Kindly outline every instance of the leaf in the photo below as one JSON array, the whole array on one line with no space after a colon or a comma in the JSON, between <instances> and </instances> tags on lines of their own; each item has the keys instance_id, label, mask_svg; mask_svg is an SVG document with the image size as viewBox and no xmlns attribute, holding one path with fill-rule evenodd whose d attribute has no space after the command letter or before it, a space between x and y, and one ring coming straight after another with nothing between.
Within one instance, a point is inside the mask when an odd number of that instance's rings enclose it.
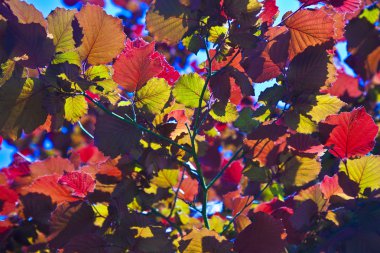
<instances>
[{"instance_id":1,"label":"leaf","mask_svg":"<svg viewBox=\"0 0 380 253\"><path fill-rule=\"evenodd\" d=\"M35 23L26 24L14 23L12 22L7 28L9 29L5 34L6 38L2 38L7 40L9 44L6 52L8 57L18 60L19 64L25 67L32 68L43 67L47 65L52 59L54 54L55 48L52 39L48 37L47 33L44 27L39 24Z\"/></svg>"},{"instance_id":2,"label":"leaf","mask_svg":"<svg viewBox=\"0 0 380 253\"><path fill-rule=\"evenodd\" d=\"M0 185L0 204L1 202L0 211L0 215L7 215L11 212L15 211L16 205L17 200L18 202L18 194L13 190L4 185Z\"/></svg>"},{"instance_id":3,"label":"leaf","mask_svg":"<svg viewBox=\"0 0 380 253\"><path fill-rule=\"evenodd\" d=\"M86 252L107 253L109 252L108 248L110 248L110 245L106 243L108 242L100 235L95 233L84 234L77 236L73 237L64 247L64 251L65 253Z\"/></svg>"},{"instance_id":4,"label":"leaf","mask_svg":"<svg viewBox=\"0 0 380 253\"><path fill-rule=\"evenodd\" d=\"M263 10L260 14L259 16L263 23L266 22L268 26L271 26L276 18L277 18L279 11L279 9L277 5L276 4L276 0L265 0L263 4Z\"/></svg>"},{"instance_id":5,"label":"leaf","mask_svg":"<svg viewBox=\"0 0 380 253\"><path fill-rule=\"evenodd\" d=\"M106 13L100 6L92 5L85 5L75 16L78 20L79 24L83 29L84 38L83 36L82 43L78 49L82 61L87 60L89 64L96 65L109 63L123 50L124 46L125 37L121 20L106 14Z\"/></svg>"},{"instance_id":6,"label":"leaf","mask_svg":"<svg viewBox=\"0 0 380 253\"><path fill-rule=\"evenodd\" d=\"M262 212L252 214L252 223L239 233L234 244L234 249L239 253L249 253L253 252L258 253L276 253L283 252L285 248L286 242L284 238L285 231L282 224L280 220L277 220L271 216L267 214Z\"/></svg>"},{"instance_id":7,"label":"leaf","mask_svg":"<svg viewBox=\"0 0 380 253\"><path fill-rule=\"evenodd\" d=\"M63 52L73 51L75 48L75 43L74 39L72 23L74 19L76 11L72 10L68 10L61 8L57 8L47 16L48 27L48 31L53 35L53 42L55 46L55 52L60 52L65 53Z\"/></svg>"},{"instance_id":8,"label":"leaf","mask_svg":"<svg viewBox=\"0 0 380 253\"><path fill-rule=\"evenodd\" d=\"M84 203L69 203L65 202L57 206L56 210L51 214L50 223L50 235L48 236L49 246L53 248L62 248L71 239L76 236L83 234L89 233L93 227L93 223L95 219L95 216L91 206Z\"/></svg>"},{"instance_id":9,"label":"leaf","mask_svg":"<svg viewBox=\"0 0 380 253\"><path fill-rule=\"evenodd\" d=\"M66 62L69 64L71 64L81 67L81 62L80 57L77 51L68 51L64 53L59 53L55 55L53 61L52 59L52 64L61 64Z\"/></svg>"},{"instance_id":10,"label":"leaf","mask_svg":"<svg viewBox=\"0 0 380 253\"><path fill-rule=\"evenodd\" d=\"M30 133L45 122L47 115L47 113L42 106L44 95L42 91L43 87L42 83L38 80L29 78L25 80L17 77L11 77L4 85L0 87L0 131L2 135L16 140L24 130L25 133Z\"/></svg>"},{"instance_id":11,"label":"leaf","mask_svg":"<svg viewBox=\"0 0 380 253\"><path fill-rule=\"evenodd\" d=\"M168 84L165 79L161 78L151 78L147 83L147 84L137 91L136 96L136 106L139 108L146 108L149 112L153 113L160 113L169 99L171 92L170 86Z\"/></svg>"},{"instance_id":12,"label":"leaf","mask_svg":"<svg viewBox=\"0 0 380 253\"><path fill-rule=\"evenodd\" d=\"M239 115L237 111L237 107L233 104L231 103L227 103L226 105L220 102L213 104L213 105L210 112L210 116L217 121L224 123L227 123L235 121L238 117Z\"/></svg>"},{"instance_id":13,"label":"leaf","mask_svg":"<svg viewBox=\"0 0 380 253\"><path fill-rule=\"evenodd\" d=\"M151 181L151 182L161 188L171 188L175 186L177 184L178 180L179 171L176 169L163 169L158 172L158 173Z\"/></svg>"},{"instance_id":14,"label":"leaf","mask_svg":"<svg viewBox=\"0 0 380 253\"><path fill-rule=\"evenodd\" d=\"M203 227L201 230L194 228L190 233L183 237L179 243L179 252L183 253L208 252L217 252L224 253L231 252L232 245L227 241L225 237L221 236L217 233L215 231L211 231Z\"/></svg>"},{"instance_id":15,"label":"leaf","mask_svg":"<svg viewBox=\"0 0 380 253\"><path fill-rule=\"evenodd\" d=\"M322 192L325 199L329 199L331 196L336 195L342 195L344 194L343 190L339 184L339 181L338 174L334 174L334 176L330 177L326 175L324 176L323 180L320 184L320 186L321 192Z\"/></svg>"},{"instance_id":16,"label":"leaf","mask_svg":"<svg viewBox=\"0 0 380 253\"><path fill-rule=\"evenodd\" d=\"M324 197L320 187L318 184L317 184L305 189L300 191L294 198L295 200L303 202L310 200L311 200L317 205L318 211L322 211L326 206L327 201Z\"/></svg>"},{"instance_id":17,"label":"leaf","mask_svg":"<svg viewBox=\"0 0 380 253\"><path fill-rule=\"evenodd\" d=\"M42 13L35 8L34 5L26 3L27 2L16 0L5 0L5 3L9 6L12 13L14 15L17 17L19 23L23 24L27 24L36 23L41 25L46 28L46 21L43 16Z\"/></svg>"},{"instance_id":18,"label":"leaf","mask_svg":"<svg viewBox=\"0 0 380 253\"><path fill-rule=\"evenodd\" d=\"M32 178L36 178L42 176L55 174L59 176L64 174L64 172L70 172L74 170L74 166L70 161L70 160L59 157L50 157L42 161L38 161L34 162L30 165L30 170Z\"/></svg>"},{"instance_id":19,"label":"leaf","mask_svg":"<svg viewBox=\"0 0 380 253\"><path fill-rule=\"evenodd\" d=\"M342 101L347 102L347 103L352 101L362 95L362 91L359 88L359 79L348 75L343 71L338 71L338 72L336 80L332 85L327 91L331 95L339 97Z\"/></svg>"},{"instance_id":20,"label":"leaf","mask_svg":"<svg viewBox=\"0 0 380 253\"><path fill-rule=\"evenodd\" d=\"M252 52L247 55L248 57L242 62L242 66L243 66L247 74L251 77L253 81L257 83L261 83L267 81L280 75L287 61L288 56L289 38L289 34L285 32L287 28L281 27L272 27L274 28L269 28L265 35L268 39L268 43L259 47Z\"/></svg>"},{"instance_id":21,"label":"leaf","mask_svg":"<svg viewBox=\"0 0 380 253\"><path fill-rule=\"evenodd\" d=\"M254 12L259 11L261 7L261 4L256 0L225 0L223 3L223 8L227 15L235 19L240 17L244 15L244 14L248 14Z\"/></svg>"},{"instance_id":22,"label":"leaf","mask_svg":"<svg viewBox=\"0 0 380 253\"><path fill-rule=\"evenodd\" d=\"M347 159L347 169L343 162L341 162L339 169L348 175L349 179L359 184L360 192L362 193L368 188L371 190L375 190L380 188L380 157L371 155L372 156L367 156L356 159Z\"/></svg>"},{"instance_id":23,"label":"leaf","mask_svg":"<svg viewBox=\"0 0 380 253\"><path fill-rule=\"evenodd\" d=\"M193 108L198 108L199 102L204 85L205 81L199 74L195 73L188 74L182 75L176 83L173 89L173 95L178 102L185 105L186 107ZM210 98L210 91L206 88L201 105L203 108L206 104Z\"/></svg>"},{"instance_id":24,"label":"leaf","mask_svg":"<svg viewBox=\"0 0 380 253\"><path fill-rule=\"evenodd\" d=\"M285 21L285 26L289 29L290 33L289 58L292 59L298 54L304 51L307 47L319 45L328 41L334 37L334 21L328 14L321 10L317 9L318 10L301 10L297 12L292 16Z\"/></svg>"},{"instance_id":25,"label":"leaf","mask_svg":"<svg viewBox=\"0 0 380 253\"><path fill-rule=\"evenodd\" d=\"M86 197L89 192L93 192L95 188L95 184L96 180L89 174L83 172L74 171L70 172L66 172L58 179L58 183L66 186L72 190L72 195L77 197L82 198Z\"/></svg>"},{"instance_id":26,"label":"leaf","mask_svg":"<svg viewBox=\"0 0 380 253\"><path fill-rule=\"evenodd\" d=\"M73 123L77 122L80 118L86 114L88 110L88 105L86 100L84 96L78 95L74 96L73 96L66 98L64 108L65 115L65 119Z\"/></svg>"},{"instance_id":27,"label":"leaf","mask_svg":"<svg viewBox=\"0 0 380 253\"><path fill-rule=\"evenodd\" d=\"M281 182L288 186L302 186L316 179L319 174L321 170L321 164L314 158L303 157L297 156L291 157L293 158L288 159L283 163L284 171L281 177Z\"/></svg>"},{"instance_id":28,"label":"leaf","mask_svg":"<svg viewBox=\"0 0 380 253\"><path fill-rule=\"evenodd\" d=\"M154 48L155 44L154 42L148 43L141 38L132 41L128 39L124 50L118 57L113 66L115 71L113 78L116 82L129 92L133 92L140 89L145 83L153 77L159 75L163 70L163 59L159 57L159 53L155 52Z\"/></svg>"},{"instance_id":29,"label":"leaf","mask_svg":"<svg viewBox=\"0 0 380 253\"><path fill-rule=\"evenodd\" d=\"M307 114L310 115L312 120L318 123L323 120L329 115L338 113L342 107L346 105L346 104L336 97L328 95L319 95L317 97L316 95L317 104L314 106L312 108Z\"/></svg>"},{"instance_id":30,"label":"leaf","mask_svg":"<svg viewBox=\"0 0 380 253\"><path fill-rule=\"evenodd\" d=\"M199 184L197 180L192 178L191 177L186 171L185 173L182 180L182 172L181 170L178 174L179 179L178 179L177 183L173 188L174 191L176 191L180 185L180 189L178 193L178 197L183 200L190 202L194 201L198 193Z\"/></svg>"},{"instance_id":31,"label":"leaf","mask_svg":"<svg viewBox=\"0 0 380 253\"><path fill-rule=\"evenodd\" d=\"M307 48L304 52L296 56L290 63L287 72L287 80L289 83L289 88L293 94L291 95L295 96L304 93L314 93L318 92L321 87L325 85L326 81L329 77L329 64L330 60L328 55L326 51L321 45L317 47L311 47Z\"/></svg>"},{"instance_id":32,"label":"leaf","mask_svg":"<svg viewBox=\"0 0 380 253\"><path fill-rule=\"evenodd\" d=\"M70 194L72 193L66 187L59 184L58 183L59 176L55 174L51 174L53 175L42 176L35 179L33 183L29 186L25 188L26 192L29 193L38 193L43 194L47 196L50 196L53 202L56 203L61 203L66 201L71 202L79 200Z\"/></svg>"},{"instance_id":33,"label":"leaf","mask_svg":"<svg viewBox=\"0 0 380 253\"><path fill-rule=\"evenodd\" d=\"M350 112L344 112L337 115L331 115L322 123L334 127L328 136L325 146L333 148L328 151L332 154L342 159L345 158L350 158L356 156L361 156L365 155L372 150L375 144L374 140L378 132L378 127L374 122L371 116L367 114L364 108L357 108Z\"/></svg>"},{"instance_id":34,"label":"leaf","mask_svg":"<svg viewBox=\"0 0 380 253\"><path fill-rule=\"evenodd\" d=\"M153 35L155 39L161 42L166 42L170 45L173 45L182 39L185 34L191 29L195 28L198 23L196 18L189 9L182 5L180 3L178 0L156 0L150 7L147 13L146 20L147 30Z\"/></svg>"},{"instance_id":35,"label":"leaf","mask_svg":"<svg viewBox=\"0 0 380 253\"><path fill-rule=\"evenodd\" d=\"M311 136L312 135L306 134L296 133L287 138L288 149L289 148L295 154L301 156L316 155L321 156L324 151L324 148L322 144L316 139Z\"/></svg>"},{"instance_id":36,"label":"leaf","mask_svg":"<svg viewBox=\"0 0 380 253\"><path fill-rule=\"evenodd\" d=\"M94 138L95 144L104 154L109 156L114 157L136 149L140 141L142 134L140 130L134 126L113 117L105 114L97 117L95 128ZM114 112L120 115L128 114L132 116L132 110L129 108L120 108Z\"/></svg>"}]
</instances>

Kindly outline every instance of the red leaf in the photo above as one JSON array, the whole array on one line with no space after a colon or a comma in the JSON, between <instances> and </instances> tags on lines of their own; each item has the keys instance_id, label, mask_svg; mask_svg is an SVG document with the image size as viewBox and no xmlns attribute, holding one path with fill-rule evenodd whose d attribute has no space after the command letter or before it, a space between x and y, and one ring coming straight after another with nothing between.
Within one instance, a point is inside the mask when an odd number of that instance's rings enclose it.
<instances>
[{"instance_id":1,"label":"red leaf","mask_svg":"<svg viewBox=\"0 0 380 253\"><path fill-rule=\"evenodd\" d=\"M314 155L318 154L320 155L322 154L324 150L323 146L318 140L313 138L311 135L297 133L287 138L287 142L289 149L291 149L295 154L300 155Z\"/></svg>"},{"instance_id":2,"label":"red leaf","mask_svg":"<svg viewBox=\"0 0 380 253\"><path fill-rule=\"evenodd\" d=\"M132 41L128 39L124 50L118 57L113 66L115 71L113 77L114 81L116 82L129 92L133 92L141 88L147 81L153 77L161 77L166 79L172 85L179 77L179 73L171 66L167 63L163 55L155 51L155 42L147 43L143 39L139 38Z\"/></svg>"},{"instance_id":3,"label":"red leaf","mask_svg":"<svg viewBox=\"0 0 380 253\"><path fill-rule=\"evenodd\" d=\"M330 133L324 146L332 147L330 153L342 159L345 158L350 158L356 156L361 156L365 155L372 150L375 144L374 140L378 132L378 127L374 122L371 116L367 114L364 108L359 108L349 112L345 112L335 115L328 116L324 123L334 127Z\"/></svg>"},{"instance_id":4,"label":"red leaf","mask_svg":"<svg viewBox=\"0 0 380 253\"><path fill-rule=\"evenodd\" d=\"M29 162L19 155L17 154L15 154L13 158L14 160L11 165L7 168L2 170L5 174L7 176L8 180L12 180L11 181L18 177L26 176L30 174L30 167L29 169L30 162Z\"/></svg>"},{"instance_id":5,"label":"red leaf","mask_svg":"<svg viewBox=\"0 0 380 253\"><path fill-rule=\"evenodd\" d=\"M277 5L276 7L276 0L265 0L263 4L263 11L261 12L259 16L264 24L264 22L267 22L267 25L270 26L272 25L274 21L274 17L278 14L279 9Z\"/></svg>"},{"instance_id":6,"label":"red leaf","mask_svg":"<svg viewBox=\"0 0 380 253\"><path fill-rule=\"evenodd\" d=\"M141 88L148 80L157 75L161 73L163 69L160 58L156 57L153 60L152 55L154 52L155 42L149 43L145 42L143 39L139 38L132 41L128 39L124 50L118 57L113 66L115 71L113 77L114 81L116 82L124 88L129 92L133 92Z\"/></svg>"},{"instance_id":7,"label":"red leaf","mask_svg":"<svg viewBox=\"0 0 380 253\"><path fill-rule=\"evenodd\" d=\"M11 212L15 210L17 199L18 201L18 196L16 192L6 186L4 186L0 185L0 215L6 215Z\"/></svg>"},{"instance_id":8,"label":"red leaf","mask_svg":"<svg viewBox=\"0 0 380 253\"><path fill-rule=\"evenodd\" d=\"M330 94L338 97L344 101L345 102L349 102L362 95L362 92L359 88L359 80L356 78L346 74L344 71L340 70L339 69L336 81L333 84L327 91Z\"/></svg>"},{"instance_id":9,"label":"red leaf","mask_svg":"<svg viewBox=\"0 0 380 253\"><path fill-rule=\"evenodd\" d=\"M276 253L283 252L286 242L283 238L285 234L284 228L281 221L276 219L271 216L263 212L259 212L252 215L253 220L251 224L246 227L238 236L234 244L234 249L239 253Z\"/></svg>"},{"instance_id":10,"label":"red leaf","mask_svg":"<svg viewBox=\"0 0 380 253\"><path fill-rule=\"evenodd\" d=\"M228 167L223 174L222 178L221 176L222 181L231 182L229 183L239 184L240 180L241 180L243 167L240 161L233 161ZM221 167L224 167L228 162L228 160L223 160Z\"/></svg>"},{"instance_id":11,"label":"red leaf","mask_svg":"<svg viewBox=\"0 0 380 253\"><path fill-rule=\"evenodd\" d=\"M93 177L90 174L82 172L75 171L71 172L68 172L59 178L58 183L66 186L72 190L72 195L81 198L85 198L88 193L89 192L93 192L95 188L95 182L96 182Z\"/></svg>"}]
</instances>

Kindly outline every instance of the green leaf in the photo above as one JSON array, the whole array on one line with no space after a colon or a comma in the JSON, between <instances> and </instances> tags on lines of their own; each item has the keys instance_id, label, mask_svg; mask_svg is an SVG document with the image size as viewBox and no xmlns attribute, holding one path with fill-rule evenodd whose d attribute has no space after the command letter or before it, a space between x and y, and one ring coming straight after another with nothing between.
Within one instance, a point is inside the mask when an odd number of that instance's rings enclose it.
<instances>
[{"instance_id":1,"label":"green leaf","mask_svg":"<svg viewBox=\"0 0 380 253\"><path fill-rule=\"evenodd\" d=\"M53 60L52 59L52 64L59 64L67 62L67 63L75 65L80 67L81 66L81 62L80 57L77 51L68 51L70 52L60 53L56 54Z\"/></svg>"},{"instance_id":2,"label":"green leaf","mask_svg":"<svg viewBox=\"0 0 380 253\"><path fill-rule=\"evenodd\" d=\"M48 22L48 30L53 36L53 42L56 48L55 51L58 52L64 52L73 51L75 48L75 42L73 36L73 31L72 22L74 18L76 11L74 10L68 10L61 8L57 8L52 12L51 12L47 18Z\"/></svg>"},{"instance_id":3,"label":"green leaf","mask_svg":"<svg viewBox=\"0 0 380 253\"><path fill-rule=\"evenodd\" d=\"M190 74L186 74L180 77L176 83L173 90L173 94L178 103L184 104L187 107L194 108L198 107L203 87L205 83L204 79L200 75L196 73L192 73ZM202 107L206 106L207 101L210 99L210 93L207 87L204 94L202 103Z\"/></svg>"},{"instance_id":4,"label":"green leaf","mask_svg":"<svg viewBox=\"0 0 380 253\"><path fill-rule=\"evenodd\" d=\"M327 94L328 95L320 95L316 96L317 104L314 106L312 108L307 114L311 116L312 120L318 123L323 120L328 116L332 114L337 114L340 110L347 103L345 103L338 98L334 96L331 96Z\"/></svg>"},{"instance_id":5,"label":"green leaf","mask_svg":"<svg viewBox=\"0 0 380 253\"><path fill-rule=\"evenodd\" d=\"M235 122L232 124L240 130L244 132L248 133L253 129L251 128L257 127L259 123L257 120L253 119L253 110L249 107L245 107L239 112L239 116Z\"/></svg>"},{"instance_id":6,"label":"green leaf","mask_svg":"<svg viewBox=\"0 0 380 253\"><path fill-rule=\"evenodd\" d=\"M225 105L222 103L214 103L212 107L210 112L210 116L216 120L223 123L233 122L234 121L238 118L239 114L238 115L237 109L235 105L231 103L227 103L227 105Z\"/></svg>"},{"instance_id":7,"label":"green leaf","mask_svg":"<svg viewBox=\"0 0 380 253\"><path fill-rule=\"evenodd\" d=\"M109 67L104 65L98 65L96 66L92 66L86 70L85 75L89 80L93 81L95 80L110 79L112 78Z\"/></svg>"},{"instance_id":8,"label":"green leaf","mask_svg":"<svg viewBox=\"0 0 380 253\"><path fill-rule=\"evenodd\" d=\"M79 96L75 96L66 98L64 108L65 115L65 119L73 123L77 122L80 118L86 114L88 110L88 105L86 101L84 96L78 95Z\"/></svg>"},{"instance_id":9,"label":"green leaf","mask_svg":"<svg viewBox=\"0 0 380 253\"><path fill-rule=\"evenodd\" d=\"M340 165L340 170L347 174L348 172L348 177L353 181L359 184L360 192L363 193L366 188L370 188L371 190L380 189L380 156L369 155L371 156L367 156L352 160L350 159L347 160L347 171L345 166L343 160Z\"/></svg>"},{"instance_id":10,"label":"green leaf","mask_svg":"<svg viewBox=\"0 0 380 253\"><path fill-rule=\"evenodd\" d=\"M156 113L160 113L164 107L168 100L171 92L170 87L166 80L162 78L151 78L147 83L147 84L137 91L136 98L136 106L139 108L146 108L150 112L154 114Z\"/></svg>"},{"instance_id":11,"label":"green leaf","mask_svg":"<svg viewBox=\"0 0 380 253\"><path fill-rule=\"evenodd\" d=\"M1 70L0 83L0 87L6 83L11 77L15 68L16 63L12 60L9 60L2 64L1 65Z\"/></svg>"}]
</instances>

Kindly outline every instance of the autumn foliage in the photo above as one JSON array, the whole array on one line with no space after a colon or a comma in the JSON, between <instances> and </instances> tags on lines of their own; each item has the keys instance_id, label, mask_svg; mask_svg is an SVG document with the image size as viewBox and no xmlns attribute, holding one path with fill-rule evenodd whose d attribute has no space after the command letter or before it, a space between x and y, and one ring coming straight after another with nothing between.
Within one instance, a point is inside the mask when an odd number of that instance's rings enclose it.
<instances>
[{"instance_id":1,"label":"autumn foliage","mask_svg":"<svg viewBox=\"0 0 380 253\"><path fill-rule=\"evenodd\" d=\"M0 4L0 140L18 149L11 164L0 170L0 252L112 252L256 253L321 252L376 253L380 248L380 159L377 141L379 132L380 68L379 2L370 0L299 0L299 8L280 17L277 0L113 0L115 4L132 15L116 17L106 14L103 0L63 1L76 9L55 8L46 18L32 5L19 0L2 0ZM346 45L347 57L342 57L342 45ZM206 60L197 63L194 58Z\"/></svg>"}]
</instances>

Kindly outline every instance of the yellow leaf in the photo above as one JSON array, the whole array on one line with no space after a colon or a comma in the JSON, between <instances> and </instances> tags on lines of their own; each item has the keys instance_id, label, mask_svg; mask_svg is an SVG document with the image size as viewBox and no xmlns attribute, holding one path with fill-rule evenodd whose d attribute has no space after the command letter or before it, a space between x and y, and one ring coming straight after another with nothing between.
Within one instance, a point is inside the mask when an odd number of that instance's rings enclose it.
<instances>
[{"instance_id":1,"label":"yellow leaf","mask_svg":"<svg viewBox=\"0 0 380 253\"><path fill-rule=\"evenodd\" d=\"M65 119L73 123L77 122L80 118L86 114L88 109L88 105L86 101L84 96L72 96L74 97L70 97L66 98L64 108L65 115Z\"/></svg>"},{"instance_id":2,"label":"yellow leaf","mask_svg":"<svg viewBox=\"0 0 380 253\"><path fill-rule=\"evenodd\" d=\"M81 12L75 14L80 26L82 27L84 36L82 40L82 43L78 50L82 60L87 60L89 64L96 65L105 64L112 61L124 48L125 34L124 34L121 20L106 14L106 13L100 6L92 5L86 5L79 11Z\"/></svg>"},{"instance_id":3,"label":"yellow leaf","mask_svg":"<svg viewBox=\"0 0 380 253\"><path fill-rule=\"evenodd\" d=\"M157 176L156 176L150 181L154 184L161 188L168 188L173 187L177 184L178 180L178 175L179 171L176 169L163 169L159 171Z\"/></svg>"},{"instance_id":4,"label":"yellow leaf","mask_svg":"<svg viewBox=\"0 0 380 253\"><path fill-rule=\"evenodd\" d=\"M67 62L70 64L76 65L80 67L81 65L80 57L77 51L70 51L63 53L59 53L55 55L54 59L52 60L52 64L58 64L62 63Z\"/></svg>"},{"instance_id":5,"label":"yellow leaf","mask_svg":"<svg viewBox=\"0 0 380 253\"><path fill-rule=\"evenodd\" d=\"M196 26L198 22L195 15L190 11L190 9L180 4L178 0L156 0L151 6L148 11L146 16L146 20L147 28L150 33L154 35L155 39L161 42L166 42L171 45L173 45L179 41L189 29Z\"/></svg>"},{"instance_id":6,"label":"yellow leaf","mask_svg":"<svg viewBox=\"0 0 380 253\"><path fill-rule=\"evenodd\" d=\"M220 243L224 241L226 241L225 237L219 235L217 232L209 230L205 228L203 228L200 230L194 228L190 233L183 237L181 241L180 242L180 252L185 253L198 253L205 252L203 246L203 238L207 237L211 237L217 240L215 240L215 241Z\"/></svg>"},{"instance_id":7,"label":"yellow leaf","mask_svg":"<svg viewBox=\"0 0 380 253\"><path fill-rule=\"evenodd\" d=\"M315 123L307 117L301 114L300 114L298 127L297 127L296 131L300 133L306 134L310 134L316 131L317 129L317 127Z\"/></svg>"},{"instance_id":8,"label":"yellow leaf","mask_svg":"<svg viewBox=\"0 0 380 253\"><path fill-rule=\"evenodd\" d=\"M137 91L136 96L136 106L139 108L146 108L150 113L157 114L161 112L170 97L171 91L170 87L166 80L162 78L151 78L141 89Z\"/></svg>"},{"instance_id":9,"label":"yellow leaf","mask_svg":"<svg viewBox=\"0 0 380 253\"><path fill-rule=\"evenodd\" d=\"M211 111L210 112L210 116L216 120L223 123L227 123L235 121L238 117L239 115L237 111L237 109L235 105L229 102L227 105L223 105L223 103L215 103L212 107Z\"/></svg>"},{"instance_id":10,"label":"yellow leaf","mask_svg":"<svg viewBox=\"0 0 380 253\"><path fill-rule=\"evenodd\" d=\"M135 226L131 227L131 229L135 229L137 230L137 234L133 237L136 238L150 238L154 237L154 235L151 230L150 227L140 227Z\"/></svg>"},{"instance_id":11,"label":"yellow leaf","mask_svg":"<svg viewBox=\"0 0 380 253\"><path fill-rule=\"evenodd\" d=\"M347 170L343 162L341 162L340 167L340 171L342 171L346 174L348 170L348 175L350 179L359 184L360 190L362 194L366 188L370 188L371 190L380 189L380 156L369 155L371 156L367 156L352 160L350 159L347 160Z\"/></svg>"},{"instance_id":12,"label":"yellow leaf","mask_svg":"<svg viewBox=\"0 0 380 253\"><path fill-rule=\"evenodd\" d=\"M53 42L56 47L55 52L62 52L73 51L75 48L75 43L73 35L73 31L72 22L74 18L76 11L74 10L68 10L61 8L57 8L52 12L51 12L47 18L48 24L48 30L53 36Z\"/></svg>"},{"instance_id":13,"label":"yellow leaf","mask_svg":"<svg viewBox=\"0 0 380 253\"><path fill-rule=\"evenodd\" d=\"M182 75L176 83L173 89L173 95L177 101L177 102L182 104L190 108L198 108L199 102L201 96L205 81L199 74L195 73L190 74ZM206 102L210 99L210 91L206 88L203 96L203 100L201 104L202 107L206 106Z\"/></svg>"},{"instance_id":14,"label":"yellow leaf","mask_svg":"<svg viewBox=\"0 0 380 253\"><path fill-rule=\"evenodd\" d=\"M314 106L312 108L307 114L311 116L312 120L318 123L323 120L328 116L332 114L337 114L343 106L347 105L337 97L326 94L327 95L320 95L316 96L317 104Z\"/></svg>"},{"instance_id":15,"label":"yellow leaf","mask_svg":"<svg viewBox=\"0 0 380 253\"><path fill-rule=\"evenodd\" d=\"M315 159L307 157L294 156L290 159L287 157L284 158L285 162L284 163L284 173L281 178L281 180L285 185L289 185L302 186L311 181L316 179L321 169L321 164Z\"/></svg>"}]
</instances>

